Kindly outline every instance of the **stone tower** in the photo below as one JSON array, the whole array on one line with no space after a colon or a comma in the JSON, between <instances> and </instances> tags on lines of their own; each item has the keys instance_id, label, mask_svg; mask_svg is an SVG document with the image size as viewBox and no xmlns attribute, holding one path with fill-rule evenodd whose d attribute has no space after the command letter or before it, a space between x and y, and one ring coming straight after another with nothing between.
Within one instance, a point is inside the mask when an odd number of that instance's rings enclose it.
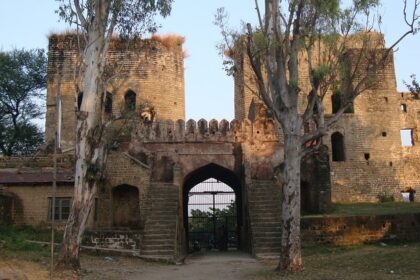
<instances>
[{"instance_id":1,"label":"stone tower","mask_svg":"<svg viewBox=\"0 0 420 280\"><path fill-rule=\"evenodd\" d=\"M105 107L106 113L118 116L126 106L140 114L141 107L152 106L156 114L155 119L168 119L174 120L185 119L184 81L184 53L182 48L183 38L171 35L167 37L161 37L155 36L147 40L139 40L129 45L118 39L113 39L110 45L107 62L106 73L109 77L107 85L107 101ZM49 39L47 104L46 125L46 143L53 140L56 124L56 111L60 114L59 133L61 148L66 149L73 147L75 135L76 113L82 97L81 87L82 81L77 79L80 53L79 40L75 34L64 34L62 35L51 35ZM60 109L56 110L56 97L58 93L61 101Z\"/></svg>"},{"instance_id":2,"label":"stone tower","mask_svg":"<svg viewBox=\"0 0 420 280\"><path fill-rule=\"evenodd\" d=\"M329 151L329 161L331 169L332 201L376 201L390 197L401 200L401 191L408 188L416 188L420 183L418 174L419 162L420 149L417 143L420 139L418 118L420 102L406 93L398 93L396 86L396 79L392 52L387 65L373 77L371 87L355 99L352 107L330 130L329 134L322 139ZM261 109L262 104L256 96L257 89L250 63L245 53L235 53L235 117L239 120L249 119L252 121ZM356 35L350 39L345 57L351 65L355 63L363 45L363 33ZM307 65L304 58L301 54L299 68L300 75L299 86L303 93L310 93L307 76ZM367 47L375 48L375 52L382 52L381 48L385 45L383 34L372 32L367 34L369 38ZM326 118L330 117L338 108L332 92L328 92L324 99ZM400 133L405 130L411 137L412 144L408 146L403 145ZM305 109L307 100L306 95L301 94L298 104L301 113ZM306 195L302 188L302 196Z\"/></svg>"}]
</instances>

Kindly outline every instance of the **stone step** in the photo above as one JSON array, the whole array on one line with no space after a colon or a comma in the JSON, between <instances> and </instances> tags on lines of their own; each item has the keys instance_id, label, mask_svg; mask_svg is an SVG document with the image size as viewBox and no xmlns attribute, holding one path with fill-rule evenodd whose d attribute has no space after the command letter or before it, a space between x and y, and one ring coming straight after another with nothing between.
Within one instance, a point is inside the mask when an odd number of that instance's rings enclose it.
<instances>
[{"instance_id":1,"label":"stone step","mask_svg":"<svg viewBox=\"0 0 420 280\"><path fill-rule=\"evenodd\" d=\"M167 229L174 230L175 230L175 226L176 224L175 222L171 224L168 225L167 223L163 224L164 223L153 222L155 223L150 222L146 222L145 228L145 232L149 232L149 230L154 230L163 231L167 232Z\"/></svg>"},{"instance_id":2,"label":"stone step","mask_svg":"<svg viewBox=\"0 0 420 280\"><path fill-rule=\"evenodd\" d=\"M254 236L255 241L260 244L267 243L276 243L280 244L281 240L281 236L273 236L275 237L269 236L257 236L259 237Z\"/></svg>"},{"instance_id":3,"label":"stone step","mask_svg":"<svg viewBox=\"0 0 420 280\"><path fill-rule=\"evenodd\" d=\"M150 198L155 199L170 199L174 200L178 199L179 196L177 195L173 195L158 193L160 194L150 194Z\"/></svg>"},{"instance_id":4,"label":"stone step","mask_svg":"<svg viewBox=\"0 0 420 280\"><path fill-rule=\"evenodd\" d=\"M166 232L158 233L150 232L146 231L143 236L143 238L149 238L164 239L173 237L174 234L171 232Z\"/></svg>"},{"instance_id":5,"label":"stone step","mask_svg":"<svg viewBox=\"0 0 420 280\"><path fill-rule=\"evenodd\" d=\"M164 222L167 221L171 221L176 220L176 215L170 214L165 214L153 213L147 218L151 221L153 221L159 219L159 220Z\"/></svg>"},{"instance_id":6,"label":"stone step","mask_svg":"<svg viewBox=\"0 0 420 280\"><path fill-rule=\"evenodd\" d=\"M272 210L256 209L258 210L250 209L249 213L252 215L256 217L267 216L276 217L280 218L281 216L281 211L279 210L276 211Z\"/></svg>"},{"instance_id":7,"label":"stone step","mask_svg":"<svg viewBox=\"0 0 420 280\"><path fill-rule=\"evenodd\" d=\"M251 225L254 233L255 232L269 232L278 231L280 232L281 227L280 223L278 223L254 224L256 223L252 224L251 222Z\"/></svg>"},{"instance_id":8,"label":"stone step","mask_svg":"<svg viewBox=\"0 0 420 280\"><path fill-rule=\"evenodd\" d=\"M144 256L151 256L157 259L163 258L168 259L173 259L174 254L174 250L161 250L147 249L143 249L145 250L141 250L141 255Z\"/></svg>"},{"instance_id":9,"label":"stone step","mask_svg":"<svg viewBox=\"0 0 420 280\"><path fill-rule=\"evenodd\" d=\"M263 202L271 204L269 205L274 205L276 204L281 205L281 199L271 194L269 195L259 195L249 196L248 201L251 203L255 202L258 203Z\"/></svg>"},{"instance_id":10,"label":"stone step","mask_svg":"<svg viewBox=\"0 0 420 280\"><path fill-rule=\"evenodd\" d=\"M279 214L276 216L271 216L266 215L256 216L252 219L251 224L264 223L280 223L280 220L281 218Z\"/></svg>"},{"instance_id":11,"label":"stone step","mask_svg":"<svg viewBox=\"0 0 420 280\"><path fill-rule=\"evenodd\" d=\"M142 246L144 247L156 245L163 246L174 246L174 238L170 239L156 239L148 240L146 236L144 239L148 243Z\"/></svg>"},{"instance_id":12,"label":"stone step","mask_svg":"<svg viewBox=\"0 0 420 280\"><path fill-rule=\"evenodd\" d=\"M178 212L177 213L176 209L172 209L172 211L161 211L156 209L152 209L151 212L149 209L149 214L148 216L154 215L157 216L177 216Z\"/></svg>"},{"instance_id":13,"label":"stone step","mask_svg":"<svg viewBox=\"0 0 420 280\"><path fill-rule=\"evenodd\" d=\"M167 198L152 198L148 200L152 203L161 203L159 204L164 203L166 203L170 205L173 204L177 204L178 202L178 200L177 199Z\"/></svg>"},{"instance_id":14,"label":"stone step","mask_svg":"<svg viewBox=\"0 0 420 280\"><path fill-rule=\"evenodd\" d=\"M174 212L174 209L151 209L153 210L153 214L160 214L158 215L163 214L172 215L176 216L177 214L177 212Z\"/></svg>"},{"instance_id":15,"label":"stone step","mask_svg":"<svg viewBox=\"0 0 420 280\"><path fill-rule=\"evenodd\" d=\"M174 217L169 218L161 217L151 217L146 221L146 225L155 226L161 228L173 226L175 226L176 222L176 218Z\"/></svg>"},{"instance_id":16,"label":"stone step","mask_svg":"<svg viewBox=\"0 0 420 280\"><path fill-rule=\"evenodd\" d=\"M147 244L141 247L143 252L148 251L169 251L174 252L174 244L169 245L167 244Z\"/></svg>"},{"instance_id":17,"label":"stone step","mask_svg":"<svg viewBox=\"0 0 420 280\"><path fill-rule=\"evenodd\" d=\"M257 181L248 191L248 196L250 220L254 250L256 257L279 256L281 241L281 192L278 186L274 185L274 182L270 181Z\"/></svg>"},{"instance_id":18,"label":"stone step","mask_svg":"<svg viewBox=\"0 0 420 280\"><path fill-rule=\"evenodd\" d=\"M252 201L252 204L250 204L250 210L255 209L260 209L277 210L281 209L281 202L268 203L268 202L261 201L261 203L259 202Z\"/></svg>"},{"instance_id":19,"label":"stone step","mask_svg":"<svg viewBox=\"0 0 420 280\"><path fill-rule=\"evenodd\" d=\"M274 231L268 231L269 230L267 227L267 231L256 231L253 234L253 236L257 238L260 237L270 237L281 238L281 234L280 231L272 230Z\"/></svg>"},{"instance_id":20,"label":"stone step","mask_svg":"<svg viewBox=\"0 0 420 280\"><path fill-rule=\"evenodd\" d=\"M141 257L144 257L148 259L165 260L173 260L175 252L175 248L176 224L178 214L179 196L179 190L170 184L163 185L159 184L152 184L148 197L149 202L147 206L147 217L142 241L141 252Z\"/></svg>"},{"instance_id":21,"label":"stone step","mask_svg":"<svg viewBox=\"0 0 420 280\"><path fill-rule=\"evenodd\" d=\"M278 200L271 197L270 198L258 199L251 198L248 200L252 209L253 206L259 207L276 208L281 207L281 201Z\"/></svg>"},{"instance_id":22,"label":"stone step","mask_svg":"<svg viewBox=\"0 0 420 280\"><path fill-rule=\"evenodd\" d=\"M281 190L276 188L268 187L266 188L261 188L249 190L248 194L250 195L257 194L265 194L269 193L279 195L281 194Z\"/></svg>"},{"instance_id":23,"label":"stone step","mask_svg":"<svg viewBox=\"0 0 420 280\"><path fill-rule=\"evenodd\" d=\"M153 234L157 235L161 234L162 235L171 235L175 234L175 228L167 228L169 227L163 228L154 228L152 227L144 231L143 235L149 234Z\"/></svg>"},{"instance_id":24,"label":"stone step","mask_svg":"<svg viewBox=\"0 0 420 280\"><path fill-rule=\"evenodd\" d=\"M172 209L177 212L178 204L177 202L159 201L152 201L150 207L151 205L151 209L155 209L156 210L164 208L167 209Z\"/></svg>"}]
</instances>

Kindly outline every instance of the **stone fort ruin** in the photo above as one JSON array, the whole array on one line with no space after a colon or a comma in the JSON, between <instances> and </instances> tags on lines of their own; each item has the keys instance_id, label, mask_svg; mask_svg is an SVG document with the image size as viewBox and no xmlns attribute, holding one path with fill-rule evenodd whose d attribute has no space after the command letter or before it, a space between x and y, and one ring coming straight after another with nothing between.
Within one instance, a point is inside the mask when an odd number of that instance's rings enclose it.
<instances>
[{"instance_id":1,"label":"stone fort ruin","mask_svg":"<svg viewBox=\"0 0 420 280\"><path fill-rule=\"evenodd\" d=\"M236 59L238 70L235 76L235 119L231 121L223 120L185 120L184 75L182 40L155 38L138 42L134 49L127 49L123 41L113 40L107 59L119 75L108 86L104 113L110 117L121 115L123 110L132 112L139 118L131 134L120 137L119 142L110 152L106 173L106 179L99 188L88 226L93 232L91 242L111 241L119 246L136 250L143 257L173 260L185 255L191 243L188 206L191 189L201 182L213 178L229 186L235 197L235 246L258 257L278 256L280 247L281 189L279 177L283 155L281 138L276 129L277 124L265 114L264 109L246 85L252 83L246 59L240 55ZM420 139L420 102L409 94L397 92L394 65L392 60L380 76L377 86L358 97L353 104L353 110L345 115L323 139L324 147L302 163L302 207L305 212L320 213L328 211L331 202L376 202L385 197L401 200L401 191L409 187L420 191L420 150L417 143ZM70 206L74 179L73 166L74 133L78 108L83 94L75 85L75 72L79 52L76 37L72 35L51 35L49 43L49 54L46 128L46 143L51 143L57 129L60 141L60 152L58 160L56 219L64 225ZM0 158L0 199L6 201L1 219L17 224L48 226L51 217L52 154L46 151L32 158ZM326 98L325 104L329 114L335 113L337 104L332 95ZM410 143L402 145L400 133L408 135ZM57 109L56 94L60 94L61 104ZM124 238L114 237L117 232Z\"/></svg>"}]
</instances>

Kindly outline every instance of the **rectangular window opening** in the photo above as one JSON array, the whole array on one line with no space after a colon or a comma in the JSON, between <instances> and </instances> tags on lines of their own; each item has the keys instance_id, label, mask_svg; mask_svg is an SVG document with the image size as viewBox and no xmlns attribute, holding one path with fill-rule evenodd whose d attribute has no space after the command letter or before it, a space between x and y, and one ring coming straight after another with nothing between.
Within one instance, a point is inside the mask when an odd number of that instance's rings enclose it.
<instances>
[{"instance_id":1,"label":"rectangular window opening","mask_svg":"<svg viewBox=\"0 0 420 280\"><path fill-rule=\"evenodd\" d=\"M409 147L414 146L413 131L413 129L401 129L400 131L401 141L401 145L404 147Z\"/></svg>"},{"instance_id":2,"label":"rectangular window opening","mask_svg":"<svg viewBox=\"0 0 420 280\"><path fill-rule=\"evenodd\" d=\"M69 216L70 212L71 202L71 197L56 197L55 200L55 207L54 220L60 221L67 220ZM49 204L48 219L51 220L52 218L52 198L50 197L48 198Z\"/></svg>"}]
</instances>

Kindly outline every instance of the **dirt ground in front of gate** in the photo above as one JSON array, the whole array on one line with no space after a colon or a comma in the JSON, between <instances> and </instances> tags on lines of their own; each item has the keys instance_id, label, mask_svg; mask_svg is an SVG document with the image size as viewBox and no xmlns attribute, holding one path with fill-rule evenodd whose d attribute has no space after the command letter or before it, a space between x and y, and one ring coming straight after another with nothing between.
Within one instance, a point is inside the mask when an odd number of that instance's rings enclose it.
<instances>
[{"instance_id":1,"label":"dirt ground in front of gate","mask_svg":"<svg viewBox=\"0 0 420 280\"><path fill-rule=\"evenodd\" d=\"M236 251L230 252L222 252L212 251L214 252L198 253L191 255L185 260L184 264L177 265L173 265L156 262L147 262L137 258L124 257L120 256L96 256L88 254L82 254L81 263L83 268L82 272L78 275L68 272L54 272L54 279L84 279L88 280L99 279L136 279L159 280L169 279L173 280L204 279L219 279L223 280L246 279L252 279L252 275L265 266L246 253ZM3 255L0 259L0 280L7 279L49 279L48 264L47 259L40 262L22 260L17 257L5 258Z\"/></svg>"},{"instance_id":2,"label":"dirt ground in front of gate","mask_svg":"<svg viewBox=\"0 0 420 280\"><path fill-rule=\"evenodd\" d=\"M303 249L305 269L301 272L291 275L280 275L274 272L276 262L261 262L242 252L218 252L202 253L190 255L183 265L171 265L154 262L146 262L137 258L117 256L99 256L88 254L82 254L81 263L84 269L81 274L77 275L70 272L55 272L53 278L62 280L69 279L84 279L88 280L99 279L108 279L183 280L205 280L209 279L224 280L263 280L286 279L294 280L309 279L317 280L356 279L366 280L371 279L404 279L409 280L419 279L420 271L420 243L392 244L379 243L375 244L347 247L331 247L325 246L307 247ZM0 250L0 280L9 279L49 279L49 260L44 253L44 257L30 253Z\"/></svg>"}]
</instances>

